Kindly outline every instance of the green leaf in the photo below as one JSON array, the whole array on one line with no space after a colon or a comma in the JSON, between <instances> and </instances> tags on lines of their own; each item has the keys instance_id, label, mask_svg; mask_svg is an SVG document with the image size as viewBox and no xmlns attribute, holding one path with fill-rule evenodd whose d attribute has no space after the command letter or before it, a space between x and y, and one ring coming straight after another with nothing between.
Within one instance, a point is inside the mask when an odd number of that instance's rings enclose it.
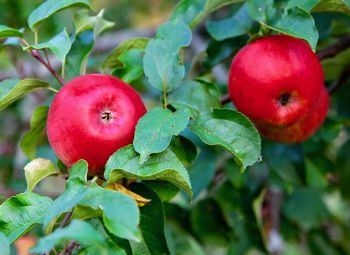
<instances>
[{"instance_id":1,"label":"green leaf","mask_svg":"<svg viewBox=\"0 0 350 255\"><path fill-rule=\"evenodd\" d=\"M96 16L89 16L89 11L87 10L82 10L76 13L74 20L75 32L76 34L80 34L82 32L89 30L93 30L94 32L94 36L96 37L105 31L113 27L115 22L111 22L103 18L104 12L103 8Z\"/></svg>"},{"instance_id":2,"label":"green leaf","mask_svg":"<svg viewBox=\"0 0 350 255\"><path fill-rule=\"evenodd\" d=\"M50 211L46 212L46 214L43 223L45 232L48 233L51 231L59 217L63 214L69 212L85 197L88 192L88 190L80 180L74 179L66 183L67 187L64 193L61 194L54 202Z\"/></svg>"},{"instance_id":3,"label":"green leaf","mask_svg":"<svg viewBox=\"0 0 350 255\"><path fill-rule=\"evenodd\" d=\"M1 51L8 47L13 46L11 47L16 47L21 48L22 46L21 41L19 37L9 37L5 39L0 45L0 51ZM22 30L19 32L23 32L25 30Z\"/></svg>"},{"instance_id":4,"label":"green leaf","mask_svg":"<svg viewBox=\"0 0 350 255\"><path fill-rule=\"evenodd\" d=\"M205 8L206 2L206 0L181 0L176 6L172 14L171 19L172 20L178 21L182 21L190 25L195 21L198 22L195 20L201 19L202 14Z\"/></svg>"},{"instance_id":5,"label":"green leaf","mask_svg":"<svg viewBox=\"0 0 350 255\"><path fill-rule=\"evenodd\" d=\"M233 154L238 165L240 165L242 170L249 166L253 165L257 161L260 156L261 150L261 142L259 134L252 123L242 114L233 110L227 109L215 109L211 112L205 112L199 115L198 119L193 122L190 127L199 137L204 143L211 145L221 145Z\"/></svg>"},{"instance_id":6,"label":"green leaf","mask_svg":"<svg viewBox=\"0 0 350 255\"><path fill-rule=\"evenodd\" d=\"M204 63L204 67L211 69L217 65L228 59L232 56L239 50L246 45L248 39L244 36L240 36L242 37L237 37L230 39L229 39L222 41L217 41L213 40L210 42L206 51L207 57Z\"/></svg>"},{"instance_id":7,"label":"green leaf","mask_svg":"<svg viewBox=\"0 0 350 255\"><path fill-rule=\"evenodd\" d=\"M143 181L142 183L152 189L163 202L170 201L179 191L179 189L171 183L162 181Z\"/></svg>"},{"instance_id":8,"label":"green leaf","mask_svg":"<svg viewBox=\"0 0 350 255\"><path fill-rule=\"evenodd\" d=\"M189 174L192 186L193 193L193 197L196 198L201 192L203 190L208 187L212 180L213 180L217 167L218 158L211 150L207 148L203 148L196 163L189 168Z\"/></svg>"},{"instance_id":9,"label":"green leaf","mask_svg":"<svg viewBox=\"0 0 350 255\"><path fill-rule=\"evenodd\" d=\"M69 179L67 180L72 180L76 178L83 182L86 182L87 180L88 167L88 163L84 160L80 160L74 164L69 170L70 174L69 175Z\"/></svg>"},{"instance_id":10,"label":"green leaf","mask_svg":"<svg viewBox=\"0 0 350 255\"><path fill-rule=\"evenodd\" d=\"M151 154L155 153L159 153L165 150L169 145L171 141L172 137L177 135L181 132L187 127L189 120L189 116L187 112L183 111L178 111L174 113L167 109L159 108L154 108L147 112L138 122L136 126L135 135L133 143L135 149L140 155L140 162L141 164L145 162Z\"/></svg>"},{"instance_id":11,"label":"green leaf","mask_svg":"<svg viewBox=\"0 0 350 255\"><path fill-rule=\"evenodd\" d=\"M0 207L0 228L2 232L6 235L10 243L11 243L24 234L35 224L41 224L44 216L49 210L52 204L51 198L41 196L37 194L29 192L25 192L12 197L6 200Z\"/></svg>"},{"instance_id":12,"label":"green leaf","mask_svg":"<svg viewBox=\"0 0 350 255\"><path fill-rule=\"evenodd\" d=\"M317 5L311 10L314 12L340 12L350 15L350 1L348 0L319 0Z\"/></svg>"},{"instance_id":13,"label":"green leaf","mask_svg":"<svg viewBox=\"0 0 350 255\"><path fill-rule=\"evenodd\" d=\"M159 27L157 31L156 39L152 39L148 44L145 50L145 55L143 61L144 71L152 86L162 91L170 92L179 86L185 75L185 68L179 55L180 49L190 45L192 38L192 33L188 26L182 22L168 22Z\"/></svg>"},{"instance_id":14,"label":"green leaf","mask_svg":"<svg viewBox=\"0 0 350 255\"><path fill-rule=\"evenodd\" d=\"M199 201L195 206L191 212L190 219L192 228L194 232L199 238L203 243L209 244L224 244L227 242L229 229L222 215L221 209L215 201L215 200L208 198Z\"/></svg>"},{"instance_id":15,"label":"green leaf","mask_svg":"<svg viewBox=\"0 0 350 255\"><path fill-rule=\"evenodd\" d=\"M158 196L149 188L143 184L134 184L130 187L133 192L138 194L151 200L151 202L144 206L140 208L141 215L140 220L140 227L142 235L142 239L141 243L131 245L135 254L146 254L144 253L139 253L135 252L141 247L138 246L146 246L145 248L148 250L149 254L170 254L165 237L164 230L164 211L163 207L162 202Z\"/></svg>"},{"instance_id":16,"label":"green leaf","mask_svg":"<svg viewBox=\"0 0 350 255\"><path fill-rule=\"evenodd\" d=\"M168 243L170 251L171 251L170 254L193 255L204 255L209 253L204 252L204 249L195 238L186 231L182 229L174 224L167 224L166 227L166 236Z\"/></svg>"},{"instance_id":17,"label":"green leaf","mask_svg":"<svg viewBox=\"0 0 350 255\"><path fill-rule=\"evenodd\" d=\"M52 207L48 213L47 211L45 218L43 222L44 228L46 232L50 232L54 225L57 219L64 213L71 211L84 197L88 191L85 185L86 178L88 169L86 161L80 160L69 169L70 175L66 185L67 185L65 192L60 195L53 203Z\"/></svg>"},{"instance_id":18,"label":"green leaf","mask_svg":"<svg viewBox=\"0 0 350 255\"><path fill-rule=\"evenodd\" d=\"M136 203L133 199L126 195L119 192L114 191L101 188L97 186L96 187L90 188L87 193L81 201L79 201L79 205L82 206L89 207L95 210L102 211L103 220L104 224L111 233L121 238L137 241L139 241L140 237L137 228L139 224L139 211Z\"/></svg>"},{"instance_id":19,"label":"green leaf","mask_svg":"<svg viewBox=\"0 0 350 255\"><path fill-rule=\"evenodd\" d=\"M32 191L39 182L49 176L58 173L53 164L50 160L42 158L37 158L28 163L24 168L25 176L27 184L27 189L28 191Z\"/></svg>"},{"instance_id":20,"label":"green leaf","mask_svg":"<svg viewBox=\"0 0 350 255\"><path fill-rule=\"evenodd\" d=\"M303 181L298 173L298 169L302 169L304 161L304 153L300 145L288 145L272 143L266 143L263 147L263 157L268 163L269 173L272 182L275 186L287 189L296 186L300 186Z\"/></svg>"},{"instance_id":21,"label":"green leaf","mask_svg":"<svg viewBox=\"0 0 350 255\"><path fill-rule=\"evenodd\" d=\"M299 188L295 189L286 202L283 207L283 211L286 216L291 220L295 222L306 230L321 225L330 216L329 212L321 198L321 193L315 189L307 188Z\"/></svg>"},{"instance_id":22,"label":"green leaf","mask_svg":"<svg viewBox=\"0 0 350 255\"><path fill-rule=\"evenodd\" d=\"M23 37L23 33L20 31L16 29L9 27L5 25L0 25L0 38L17 37Z\"/></svg>"},{"instance_id":23,"label":"green leaf","mask_svg":"<svg viewBox=\"0 0 350 255\"><path fill-rule=\"evenodd\" d=\"M47 253L51 251L60 241L66 241L73 240L78 242L80 246L87 247L92 247L96 248L100 253L98 254L106 254L106 242L103 236L90 225L86 222L77 220L72 220L68 227L57 229L51 234L39 240L36 246L30 249L30 253Z\"/></svg>"},{"instance_id":24,"label":"green leaf","mask_svg":"<svg viewBox=\"0 0 350 255\"><path fill-rule=\"evenodd\" d=\"M71 42L68 34L65 28L63 31L52 38L49 41L37 44L38 45L31 45L24 48L24 50L31 49L35 49L39 50L44 49L48 49L54 53L57 58L62 62L66 61L65 60L66 55L67 55L71 48L72 43Z\"/></svg>"},{"instance_id":25,"label":"green leaf","mask_svg":"<svg viewBox=\"0 0 350 255\"><path fill-rule=\"evenodd\" d=\"M87 62L88 57L93 48L94 42L94 34L92 30L87 30L75 36L75 38L70 51L67 56L65 67L66 75L68 80L78 76L83 73Z\"/></svg>"},{"instance_id":26,"label":"green leaf","mask_svg":"<svg viewBox=\"0 0 350 255\"><path fill-rule=\"evenodd\" d=\"M206 3L205 8L207 16L208 14L217 10L227 5L236 3L243 2L243 0L207 0Z\"/></svg>"},{"instance_id":27,"label":"green leaf","mask_svg":"<svg viewBox=\"0 0 350 255\"><path fill-rule=\"evenodd\" d=\"M268 25L269 28L278 32L300 38L305 40L310 44L311 48L315 51L319 37L315 22L312 16L307 12L301 8L295 7L296 8L289 9L286 14L281 17L276 23L272 25Z\"/></svg>"},{"instance_id":28,"label":"green leaf","mask_svg":"<svg viewBox=\"0 0 350 255\"><path fill-rule=\"evenodd\" d=\"M322 188L326 188L328 184L325 174L322 173L321 169L319 169L319 166L315 164L312 160L308 159L305 160L306 170L306 176L307 182L310 187L324 189Z\"/></svg>"},{"instance_id":29,"label":"green leaf","mask_svg":"<svg viewBox=\"0 0 350 255\"><path fill-rule=\"evenodd\" d=\"M168 99L169 103L173 106L178 110L189 110L192 118L197 117L202 111L207 111L211 108L215 108L220 107L220 92L214 84L210 83L199 82L191 81L184 81L179 88L175 90L169 95Z\"/></svg>"},{"instance_id":30,"label":"green leaf","mask_svg":"<svg viewBox=\"0 0 350 255\"><path fill-rule=\"evenodd\" d=\"M67 60L65 66L65 71L67 75L67 79L72 79L75 77L86 73L86 69L88 58L93 48L96 37L101 33L112 26L112 23L103 19L103 10L96 16L88 16L88 12L78 12L74 20L76 28L76 31L74 35L72 47L67 56Z\"/></svg>"},{"instance_id":31,"label":"green leaf","mask_svg":"<svg viewBox=\"0 0 350 255\"><path fill-rule=\"evenodd\" d=\"M275 12L275 10L273 6L274 0L248 0L246 1L247 5L247 11L251 18L259 22L267 23L271 19Z\"/></svg>"},{"instance_id":32,"label":"green leaf","mask_svg":"<svg viewBox=\"0 0 350 255\"><path fill-rule=\"evenodd\" d=\"M291 8L298 7L305 10L306 11L310 12L320 1L321 0L307 0L309 1L301 0L289 0L285 8L286 10Z\"/></svg>"},{"instance_id":33,"label":"green leaf","mask_svg":"<svg viewBox=\"0 0 350 255\"><path fill-rule=\"evenodd\" d=\"M35 90L49 87L48 83L44 81L36 79L26 79L22 80L14 79L10 79L0 82L0 111L4 109L9 105L25 95Z\"/></svg>"},{"instance_id":34,"label":"green leaf","mask_svg":"<svg viewBox=\"0 0 350 255\"><path fill-rule=\"evenodd\" d=\"M113 75L118 77L124 81L129 84L134 81L140 78L143 74L143 54L144 54L143 50L137 49L131 49L131 50L123 53L117 58L120 62L121 66L115 69L112 73Z\"/></svg>"},{"instance_id":35,"label":"green leaf","mask_svg":"<svg viewBox=\"0 0 350 255\"><path fill-rule=\"evenodd\" d=\"M0 249L3 255L10 255L10 244L6 236L1 232L0 233Z\"/></svg>"},{"instance_id":36,"label":"green leaf","mask_svg":"<svg viewBox=\"0 0 350 255\"><path fill-rule=\"evenodd\" d=\"M34 159L36 154L36 148L45 135L46 122L48 113L49 107L45 106L41 106L37 108L36 108L33 113L31 118L30 125L30 130L25 134L21 140L20 145L20 147L25 155L30 159Z\"/></svg>"},{"instance_id":37,"label":"green leaf","mask_svg":"<svg viewBox=\"0 0 350 255\"><path fill-rule=\"evenodd\" d=\"M103 62L103 68L105 69L107 68L112 69L123 68L125 64L122 60L119 60L119 57L125 53L131 51L129 50L135 49L144 50L146 47L150 39L148 38L132 38L123 42L114 49Z\"/></svg>"},{"instance_id":38,"label":"green leaf","mask_svg":"<svg viewBox=\"0 0 350 255\"><path fill-rule=\"evenodd\" d=\"M266 196L266 189L263 189L259 195L254 200L252 205L256 219L258 228L259 228L260 234L266 247L268 246L268 242L266 234L266 229L265 231L264 225L263 212L264 208L263 208Z\"/></svg>"},{"instance_id":39,"label":"green leaf","mask_svg":"<svg viewBox=\"0 0 350 255\"><path fill-rule=\"evenodd\" d=\"M174 152L178 159L182 162L185 167L188 167L192 165L197 158L199 152L197 148L190 140L183 136L176 136L178 137L173 137L173 138L170 145L170 149Z\"/></svg>"},{"instance_id":40,"label":"green leaf","mask_svg":"<svg viewBox=\"0 0 350 255\"><path fill-rule=\"evenodd\" d=\"M218 190L215 198L219 205L222 211L227 224L231 227L232 231L232 235L235 236L231 240L228 254L247 254L248 249L253 246L257 247L261 245L260 240L259 230L256 225L254 212L252 208L252 204L251 197L247 194L251 194L245 190L237 190L232 187L232 185L225 181ZM251 233L257 233L256 235L252 235ZM243 191L245 195L241 195Z\"/></svg>"},{"instance_id":41,"label":"green leaf","mask_svg":"<svg viewBox=\"0 0 350 255\"><path fill-rule=\"evenodd\" d=\"M296 5L296 7L290 8L281 16L277 19L274 18L276 10L273 6L273 0L248 0L247 3L248 12L251 17L252 18L268 28L277 32L300 38L306 40L310 45L313 50L315 50L318 40L319 35L316 27L315 22L311 14L304 9L306 2L301 6L297 3L289 3L289 7Z\"/></svg>"},{"instance_id":42,"label":"green leaf","mask_svg":"<svg viewBox=\"0 0 350 255\"><path fill-rule=\"evenodd\" d=\"M91 219L87 221L93 226L95 230L102 234L104 238L107 242L106 241L105 247L108 246L108 251L103 254L114 255L133 255L131 249L130 245L128 240L118 238L111 234L105 227L100 219ZM79 250L79 255L93 255L100 254L100 252L97 248L99 247L87 247Z\"/></svg>"},{"instance_id":43,"label":"green leaf","mask_svg":"<svg viewBox=\"0 0 350 255\"><path fill-rule=\"evenodd\" d=\"M120 149L111 156L107 162L104 176L108 183L112 183L124 177L143 180L165 180L184 190L191 195L191 186L187 171L179 160L170 149L158 154L152 155L149 158L144 164L140 165L140 157L137 152L133 149L132 145L130 145Z\"/></svg>"},{"instance_id":44,"label":"green leaf","mask_svg":"<svg viewBox=\"0 0 350 255\"><path fill-rule=\"evenodd\" d=\"M342 197L346 198L348 200L350 196L350 191L349 187L350 179L350 160L349 153L348 153L350 149L350 140L348 139L341 147L337 154L336 158L337 168L336 172L336 176L339 176L339 186ZM349 99L347 99L347 104L349 101Z\"/></svg>"},{"instance_id":45,"label":"green leaf","mask_svg":"<svg viewBox=\"0 0 350 255\"><path fill-rule=\"evenodd\" d=\"M70 170L70 176L67 182L67 190L55 200L51 209L47 214L44 221L44 227L47 233L50 231L58 218L64 213L78 209L78 215L83 216L83 207L89 208L89 217L94 217L103 216L104 223L110 232L119 237L128 239L137 240L139 239L137 231L137 227L139 222L139 214L136 202L128 196L121 193L109 190L103 189L96 185L87 185L86 178L88 169L86 161L80 160ZM86 214L85 216L81 218L86 218Z\"/></svg>"},{"instance_id":46,"label":"green leaf","mask_svg":"<svg viewBox=\"0 0 350 255\"><path fill-rule=\"evenodd\" d=\"M28 24L31 29L31 30L36 31L38 28L39 24L54 14L65 9L74 7L87 8L91 8L89 0L59 0L61 1L53 0L47 0L43 3L33 11L30 15L28 19Z\"/></svg>"},{"instance_id":47,"label":"green leaf","mask_svg":"<svg viewBox=\"0 0 350 255\"><path fill-rule=\"evenodd\" d=\"M181 0L176 6L171 16L171 20L184 22L193 27L199 24L206 16L220 8L226 5L242 2L244 0Z\"/></svg>"},{"instance_id":48,"label":"green leaf","mask_svg":"<svg viewBox=\"0 0 350 255\"><path fill-rule=\"evenodd\" d=\"M327 81L331 81L339 79L339 78L344 71L347 67L348 63L350 63L350 49L348 49L341 52L334 57L325 59L321 62L325 77L326 82Z\"/></svg>"},{"instance_id":49,"label":"green leaf","mask_svg":"<svg viewBox=\"0 0 350 255\"><path fill-rule=\"evenodd\" d=\"M207 24L207 29L211 36L216 40L220 41L229 38L240 36L246 34L251 28L253 24L253 20L251 18L248 14L246 5L244 5L231 17L223 20L217 21L209 21Z\"/></svg>"}]
</instances>

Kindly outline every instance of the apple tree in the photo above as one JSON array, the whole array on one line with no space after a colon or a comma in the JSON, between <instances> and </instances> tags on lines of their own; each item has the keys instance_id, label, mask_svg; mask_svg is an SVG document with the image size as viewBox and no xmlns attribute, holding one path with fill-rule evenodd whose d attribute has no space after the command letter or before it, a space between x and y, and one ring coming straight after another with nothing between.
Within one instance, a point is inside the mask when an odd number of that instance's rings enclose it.
<instances>
[{"instance_id":1,"label":"apple tree","mask_svg":"<svg viewBox=\"0 0 350 255\"><path fill-rule=\"evenodd\" d=\"M28 1L12 0L0 4L6 15L0 17L1 58L0 89L0 255L19 254L28 241L30 254L118 254L122 255L191 254L273 254L277 255L308 254L340 255L350 253L350 131L350 96L348 92L350 56L350 2L346 0L230 0L128 1L123 5L114 1L64 0ZM156 19L156 27L148 26L141 29L126 29L134 20L131 12L138 7L148 13L141 22Z\"/></svg>"}]
</instances>

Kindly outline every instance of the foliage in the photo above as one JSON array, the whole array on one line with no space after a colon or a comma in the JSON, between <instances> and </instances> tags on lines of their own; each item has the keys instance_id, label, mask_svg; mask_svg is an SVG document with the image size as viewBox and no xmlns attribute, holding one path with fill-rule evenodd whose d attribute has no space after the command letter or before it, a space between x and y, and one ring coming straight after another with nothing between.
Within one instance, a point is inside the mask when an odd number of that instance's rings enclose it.
<instances>
[{"instance_id":1,"label":"foliage","mask_svg":"<svg viewBox=\"0 0 350 255\"><path fill-rule=\"evenodd\" d=\"M23 12L16 21L11 17L1 16L4 25L0 25L2 68L20 67L19 62L28 60L25 55L33 57L40 62L29 62L32 66L42 64L53 77L36 78L35 74L13 74L0 82L0 236L0 254L15 254L13 243L27 233L38 238L37 244L30 249L33 254L61 252L65 254L266 254L350 254L350 188L350 162L349 158L350 142L350 95L347 88L350 59L346 47L322 60L327 86L340 88L332 94L332 105L326 121L320 130L305 143L296 145L278 144L262 139L250 120L224 100L227 90L227 71L234 54L246 44L264 35L280 33L304 39L316 53L340 40L349 40L350 2L343 0L179 0L151 37L139 35L125 40L106 52L97 49L102 43L101 37L111 35L108 31L121 24L121 20L108 21L108 7L118 13L118 7L107 6L106 1L72 0L12 1L0 6L26 8L27 26L23 21ZM103 176L87 177L88 165L82 158L68 170L49 148L45 133L47 116L52 98L66 81L87 72L104 72L117 76L137 89L148 106L148 111L137 124L133 143L118 150L108 158ZM40 98L33 109L25 109L30 98ZM139 1L140 9L147 3L152 11L156 1ZM106 4L106 10L96 11L95 5ZM128 7L137 2L128 0ZM58 60L54 66L52 59Z\"/></svg>"}]
</instances>

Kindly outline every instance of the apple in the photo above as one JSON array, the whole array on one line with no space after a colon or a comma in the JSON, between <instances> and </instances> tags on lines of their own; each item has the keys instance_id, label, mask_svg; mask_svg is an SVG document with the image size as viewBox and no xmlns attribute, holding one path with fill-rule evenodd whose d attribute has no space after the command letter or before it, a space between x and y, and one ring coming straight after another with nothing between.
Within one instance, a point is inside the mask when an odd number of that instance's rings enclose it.
<instances>
[{"instance_id":1,"label":"apple","mask_svg":"<svg viewBox=\"0 0 350 255\"><path fill-rule=\"evenodd\" d=\"M120 148L132 143L134 135L135 127L139 119L145 114L146 110L144 103L136 91L129 85L117 78L109 75L95 74L90 74L77 77L66 84L55 96L48 112L47 129L48 140L53 149L62 162L68 167L72 166L78 160L83 159L87 161L89 165L89 175L94 175L103 173L105 164L111 154Z\"/></svg>"},{"instance_id":2,"label":"apple","mask_svg":"<svg viewBox=\"0 0 350 255\"><path fill-rule=\"evenodd\" d=\"M324 88L320 98L319 98L318 102L310 112L310 113L292 125L288 126L280 127L265 125L257 125L260 132L262 134L268 139L285 143L299 143L308 139L311 135L315 133L322 124L327 114L329 106L329 99L327 90Z\"/></svg>"},{"instance_id":3,"label":"apple","mask_svg":"<svg viewBox=\"0 0 350 255\"><path fill-rule=\"evenodd\" d=\"M325 88L322 67L319 60L306 41L286 35L269 35L261 38L243 47L236 55L231 64L228 83L229 95L232 101L239 111L245 114L255 123L261 134L272 140L285 143L300 143L308 138L321 126L327 114L329 103L328 93Z\"/></svg>"},{"instance_id":4,"label":"apple","mask_svg":"<svg viewBox=\"0 0 350 255\"><path fill-rule=\"evenodd\" d=\"M17 255L29 255L29 249L34 246L35 246L36 242L37 241L35 237L28 235L24 235L26 236L23 236L17 240L16 240L14 244L16 248L17 252Z\"/></svg>"}]
</instances>

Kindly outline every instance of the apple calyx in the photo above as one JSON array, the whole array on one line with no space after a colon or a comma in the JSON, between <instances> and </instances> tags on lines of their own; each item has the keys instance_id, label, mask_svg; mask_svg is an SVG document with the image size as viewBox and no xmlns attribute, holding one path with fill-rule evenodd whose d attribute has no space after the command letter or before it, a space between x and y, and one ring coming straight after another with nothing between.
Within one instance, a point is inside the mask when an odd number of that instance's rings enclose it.
<instances>
[{"instance_id":1,"label":"apple calyx","mask_svg":"<svg viewBox=\"0 0 350 255\"><path fill-rule=\"evenodd\" d=\"M108 123L109 122L114 118L112 111L108 110L106 110L102 112L101 115L101 119L106 122Z\"/></svg>"}]
</instances>

